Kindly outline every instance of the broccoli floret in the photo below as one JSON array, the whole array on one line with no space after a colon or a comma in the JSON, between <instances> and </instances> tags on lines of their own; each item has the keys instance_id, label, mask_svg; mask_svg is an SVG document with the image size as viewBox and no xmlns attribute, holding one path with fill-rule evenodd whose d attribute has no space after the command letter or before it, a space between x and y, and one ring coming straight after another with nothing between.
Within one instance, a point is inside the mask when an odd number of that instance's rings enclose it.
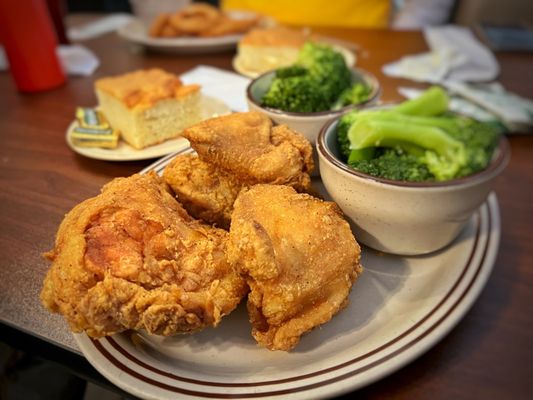
<instances>
[{"instance_id":1,"label":"broccoli floret","mask_svg":"<svg viewBox=\"0 0 533 400\"><path fill-rule=\"evenodd\" d=\"M341 118L340 118L336 128L337 132L337 138L340 151L343 156L348 159L351 151L350 146L350 142L348 138L348 131L350 127L357 119L359 115L357 111L353 111L343 115Z\"/></svg>"},{"instance_id":2,"label":"broccoli floret","mask_svg":"<svg viewBox=\"0 0 533 400\"><path fill-rule=\"evenodd\" d=\"M338 141L341 151L349 165L369 174L391 179L416 181L425 180L443 181L468 175L486 168L498 143L502 130L500 124L486 123L444 112L443 107L448 104L447 95L439 90L430 89L414 102L410 101L392 109L353 112L342 117L337 127Z\"/></svg>"},{"instance_id":3,"label":"broccoli floret","mask_svg":"<svg viewBox=\"0 0 533 400\"><path fill-rule=\"evenodd\" d=\"M308 73L308 69L302 66L298 65L293 65L286 67L280 68L275 71L275 74L276 78L285 78L305 75Z\"/></svg>"},{"instance_id":4,"label":"broccoli floret","mask_svg":"<svg viewBox=\"0 0 533 400\"><path fill-rule=\"evenodd\" d=\"M368 97L370 93L369 88L365 84L358 82L347 88L343 90L333 106L332 109L335 110L351 104L359 104L365 101Z\"/></svg>"},{"instance_id":5,"label":"broccoli floret","mask_svg":"<svg viewBox=\"0 0 533 400\"><path fill-rule=\"evenodd\" d=\"M400 149L388 149L382 148L377 151L374 158L348 162L350 166L362 172L370 175L387 179L402 181L412 181L417 182L434 180L434 176L430 172L425 164L420 163L417 157L404 152Z\"/></svg>"},{"instance_id":6,"label":"broccoli floret","mask_svg":"<svg viewBox=\"0 0 533 400\"><path fill-rule=\"evenodd\" d=\"M320 88L315 81L308 76L304 75L279 79L274 79L269 89L262 99L262 103L264 106L291 112L313 112L327 109L329 105L323 95Z\"/></svg>"},{"instance_id":7,"label":"broccoli floret","mask_svg":"<svg viewBox=\"0 0 533 400\"><path fill-rule=\"evenodd\" d=\"M329 104L329 109L345 89L351 86L351 73L349 69L346 65L344 57L330 46L311 42L307 42L300 51L297 63L307 68L311 76L316 79L321 88L323 94Z\"/></svg>"},{"instance_id":8,"label":"broccoli floret","mask_svg":"<svg viewBox=\"0 0 533 400\"><path fill-rule=\"evenodd\" d=\"M457 177L467 176L484 169L489 165L493 154L505 129L501 124L494 122L482 122L474 120L470 118L456 117L454 118L459 121L462 128L449 133L449 135L462 142L465 143L466 155L467 161L465 166L458 171Z\"/></svg>"},{"instance_id":9,"label":"broccoli floret","mask_svg":"<svg viewBox=\"0 0 533 400\"><path fill-rule=\"evenodd\" d=\"M343 56L334 50L330 46L310 43L305 44L300 52L298 61L295 65L277 70L276 75L269 89L262 99L262 104L268 107L295 112L315 112L329 110L337 99L343 90L351 85L351 74L345 63Z\"/></svg>"}]
</instances>

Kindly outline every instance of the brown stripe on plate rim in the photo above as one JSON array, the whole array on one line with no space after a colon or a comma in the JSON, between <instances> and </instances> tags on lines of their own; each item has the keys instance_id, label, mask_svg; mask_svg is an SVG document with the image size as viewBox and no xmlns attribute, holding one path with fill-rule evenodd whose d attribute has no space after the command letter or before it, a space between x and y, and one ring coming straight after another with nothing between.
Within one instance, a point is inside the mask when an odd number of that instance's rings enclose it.
<instances>
[{"instance_id":1,"label":"brown stripe on plate rim","mask_svg":"<svg viewBox=\"0 0 533 400\"><path fill-rule=\"evenodd\" d=\"M306 379L334 371L348 366L361 361L378 353L391 346L405 337L420 326L436 312L437 312L452 294L463 279L472 262L472 258L476 252L479 239L480 229L479 214L478 212L477 221L476 238L467 262L460 275L441 301L424 317L411 327L395 338L375 349L371 351L346 362L321 370L306 374L277 380L269 381L238 383L208 382L180 376L159 369L140 360L127 351L122 347L111 337L104 338L109 343L126 358L140 366L150 371L175 380L191 383L211 386L228 387L250 387L279 384Z\"/></svg>"},{"instance_id":2,"label":"brown stripe on plate rim","mask_svg":"<svg viewBox=\"0 0 533 400\"><path fill-rule=\"evenodd\" d=\"M336 370L361 361L382 351L402 339L422 324L436 312L446 301L456 289L464 277L471 264L473 257L476 252L477 246L479 240L480 224L478 215L478 221L476 231L476 238L468 259L460 275L439 303L425 316L415 324L398 336L381 346L353 359L337 365L321 370L310 373L277 380L256 382L236 383L210 382L183 377L161 370L138 359L117 343L113 337L108 337L104 338L109 343L126 358L138 365L150 371L168 378L190 383L212 386L229 387L249 387L280 384L309 378L331 372Z\"/></svg>"},{"instance_id":3,"label":"brown stripe on plate rim","mask_svg":"<svg viewBox=\"0 0 533 400\"><path fill-rule=\"evenodd\" d=\"M203 381L190 378L181 377L168 372L162 371L137 359L120 346L112 337L106 338L111 345L124 356L138 365L163 376L185 382L209 386L232 387L246 387L285 383L293 381L300 380L324 374L350 365L376 354L402 339L422 324L440 308L457 288L459 284L472 264L472 259L476 251L477 245L479 241L479 235L481 222L479 220L479 210L475 242L471 252L467 263L459 277L441 301L423 318L410 328L392 340L377 348L363 355L338 365L308 374L272 381L267 381L251 383L233 383L211 382ZM488 247L489 238L483 251L482 266ZM490 211L489 209L488 217L490 233ZM385 356L382 360L376 360L379 362L384 361L389 358ZM451 312L451 308L447 313ZM434 329L435 326L429 329ZM441 322L440 320L437 325Z\"/></svg>"},{"instance_id":4,"label":"brown stripe on plate rim","mask_svg":"<svg viewBox=\"0 0 533 400\"><path fill-rule=\"evenodd\" d=\"M465 289L451 307L437 321L418 336L400 348L382 358L360 368L326 380L302 386L266 392L236 393L224 393L202 392L186 389L163 383L147 377L129 368L118 360L111 354L96 340L91 340L93 344L102 355L111 362L114 366L144 382L169 391L174 392L208 398L255 398L269 396L290 394L328 385L336 382L350 378L360 373L368 370L398 355L414 345L439 326L455 309L463 300L468 292L471 290L485 264L485 259L490 246L491 236L489 233L483 252L481 259L473 276ZM485 203L484 207L488 207L488 228L487 230L490 234L491 224L491 216L490 207ZM212 383L200 381L204 385ZM478 224L478 233L479 231L480 221ZM470 268L468 264L465 269ZM464 270L461 276L464 277ZM480 236L476 235L476 239Z\"/></svg>"}]
</instances>

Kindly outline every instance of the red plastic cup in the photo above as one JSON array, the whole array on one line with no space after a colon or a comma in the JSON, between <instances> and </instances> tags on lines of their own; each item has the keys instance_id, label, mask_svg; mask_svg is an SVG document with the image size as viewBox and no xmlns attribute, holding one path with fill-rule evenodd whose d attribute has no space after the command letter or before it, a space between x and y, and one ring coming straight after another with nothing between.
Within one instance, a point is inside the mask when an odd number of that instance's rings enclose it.
<instances>
[{"instance_id":1,"label":"red plastic cup","mask_svg":"<svg viewBox=\"0 0 533 400\"><path fill-rule=\"evenodd\" d=\"M65 75L56 53L57 43L56 35L50 18L45 0L25 0L22 5L20 0L0 0L0 40L5 50L10 66L11 73L19 90L25 92L32 92L46 90L59 86L65 82Z\"/></svg>"}]
</instances>

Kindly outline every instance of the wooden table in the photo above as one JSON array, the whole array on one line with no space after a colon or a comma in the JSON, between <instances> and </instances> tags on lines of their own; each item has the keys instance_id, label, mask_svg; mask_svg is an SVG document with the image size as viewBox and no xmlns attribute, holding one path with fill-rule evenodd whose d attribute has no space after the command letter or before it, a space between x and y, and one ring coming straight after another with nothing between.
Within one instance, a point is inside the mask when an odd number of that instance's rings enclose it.
<instances>
[{"instance_id":1,"label":"wooden table","mask_svg":"<svg viewBox=\"0 0 533 400\"><path fill-rule=\"evenodd\" d=\"M73 118L77 105L93 106L96 102L93 92L93 81L97 78L141 68L160 67L178 74L202 63L231 70L232 53L186 56L132 53L130 46L112 33L84 43L99 56L102 64L92 77L71 77L66 85L53 91L36 94L18 94L8 73L0 73L0 256L0 318L3 323L74 353L79 352L60 316L52 316L41 307L38 298L42 280L48 266L40 254L52 247L55 232L64 214L77 203L98 193L100 187L114 177L131 175L154 161L122 162L99 161L77 155L68 148L65 141L65 130ZM400 371L358 392L359 396L373 398L395 398L470 399L525 398L533 392L533 347L531 343L533 328L533 265L531 261L533 257L533 135L511 135L512 159L496 188L501 209L502 225L501 245L492 276L477 302L455 329L430 351ZM407 54L423 51L427 48L420 32L410 32L323 30L326 34L356 43L359 47L358 64L375 74L382 83L384 100L400 100L396 87L414 83L382 76L380 66ZM533 56L524 54L498 54L502 69L501 82L510 90L527 97L533 98Z\"/></svg>"}]
</instances>

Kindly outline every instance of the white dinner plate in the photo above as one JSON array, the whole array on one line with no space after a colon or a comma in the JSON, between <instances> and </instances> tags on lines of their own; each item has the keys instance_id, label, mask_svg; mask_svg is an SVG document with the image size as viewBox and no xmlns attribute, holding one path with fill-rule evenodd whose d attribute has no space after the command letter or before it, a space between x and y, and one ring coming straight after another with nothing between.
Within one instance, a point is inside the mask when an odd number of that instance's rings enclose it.
<instances>
[{"instance_id":1,"label":"white dinner plate","mask_svg":"<svg viewBox=\"0 0 533 400\"><path fill-rule=\"evenodd\" d=\"M241 57L237 53L232 60L232 65L235 71L236 71L242 75L252 78L255 78L264 73L268 71L258 71L250 69L243 65ZM345 60L346 64L349 68L354 67L356 63L356 56L354 52L343 46L326 42L323 43L329 44L336 50L342 54Z\"/></svg>"},{"instance_id":2,"label":"white dinner plate","mask_svg":"<svg viewBox=\"0 0 533 400\"><path fill-rule=\"evenodd\" d=\"M198 398L252 398L303 399L330 397L360 388L392 373L422 354L446 335L468 311L485 285L493 266L500 241L500 217L496 195L492 192L488 199L477 211L458 238L446 248L430 255L411 257L392 256L363 248L362 260L365 270L351 292L349 305L326 324L306 334L292 352L270 351L258 346L252 337L245 304L223 319L219 327L188 336L162 337L131 331L94 341L84 334L74 334L81 351L93 366L114 384L138 397L153 399ZM175 155L169 155L142 171L161 171ZM178 153L193 152L186 144ZM318 189L323 190L321 183L317 180Z\"/></svg>"},{"instance_id":3,"label":"white dinner plate","mask_svg":"<svg viewBox=\"0 0 533 400\"><path fill-rule=\"evenodd\" d=\"M71 134L73 130L77 125L77 121L73 121L69 126L66 133L66 141L70 148L77 153L87 157L101 160L116 161L125 161L140 160L160 157L180 150L189 143L185 138L180 137L168 140L161 143L138 150L128 144L120 139L117 147L113 149L84 147L76 146L71 139ZM215 116L227 114L231 112L230 108L224 103L219 100L202 94L201 101L202 120L208 119Z\"/></svg>"},{"instance_id":4,"label":"white dinner plate","mask_svg":"<svg viewBox=\"0 0 533 400\"><path fill-rule=\"evenodd\" d=\"M142 45L152 50L158 51L178 53L208 53L233 49L242 37L242 34L235 34L213 37L187 37L165 38L155 38L148 35L146 25L139 19L135 18L132 21L118 29L118 35L130 42ZM248 18L256 14L246 12L236 11L228 13L234 18Z\"/></svg>"}]
</instances>

